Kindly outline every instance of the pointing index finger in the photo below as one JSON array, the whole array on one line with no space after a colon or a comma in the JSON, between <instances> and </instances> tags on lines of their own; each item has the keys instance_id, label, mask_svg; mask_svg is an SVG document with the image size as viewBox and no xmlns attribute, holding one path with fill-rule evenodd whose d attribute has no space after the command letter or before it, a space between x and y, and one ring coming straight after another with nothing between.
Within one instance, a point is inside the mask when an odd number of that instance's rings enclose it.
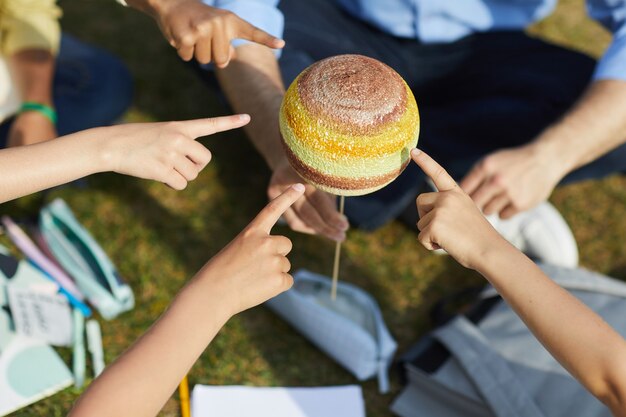
<instances>
[{"instance_id":1,"label":"pointing index finger","mask_svg":"<svg viewBox=\"0 0 626 417\"><path fill-rule=\"evenodd\" d=\"M411 151L411 156L413 160L424 172L429 177L430 177L439 191L446 191L454 189L458 186L454 179L433 159L428 155L422 151L416 148Z\"/></svg>"},{"instance_id":2,"label":"pointing index finger","mask_svg":"<svg viewBox=\"0 0 626 417\"><path fill-rule=\"evenodd\" d=\"M239 114L237 115L225 116L221 117L207 118L183 121L185 132L188 135L194 138L210 135L220 132L241 127L247 124L250 120L250 116L246 114Z\"/></svg>"},{"instance_id":3,"label":"pointing index finger","mask_svg":"<svg viewBox=\"0 0 626 417\"><path fill-rule=\"evenodd\" d=\"M250 226L259 228L269 234L274 225L285 212L303 195L305 188L303 184L295 184L287 188L284 192L269 203L256 217L251 223Z\"/></svg>"},{"instance_id":4,"label":"pointing index finger","mask_svg":"<svg viewBox=\"0 0 626 417\"><path fill-rule=\"evenodd\" d=\"M283 48L285 44L284 40L275 37L242 19L238 19L237 32L236 36L242 39L244 39L267 46L271 48L278 49Z\"/></svg>"}]
</instances>

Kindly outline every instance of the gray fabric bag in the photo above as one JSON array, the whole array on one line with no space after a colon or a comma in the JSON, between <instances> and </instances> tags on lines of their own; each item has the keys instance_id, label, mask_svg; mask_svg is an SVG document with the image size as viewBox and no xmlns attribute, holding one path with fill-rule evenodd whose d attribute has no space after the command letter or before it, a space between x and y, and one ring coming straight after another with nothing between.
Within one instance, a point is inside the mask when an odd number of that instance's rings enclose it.
<instances>
[{"instance_id":1,"label":"gray fabric bag","mask_svg":"<svg viewBox=\"0 0 626 417\"><path fill-rule=\"evenodd\" d=\"M391 406L393 412L403 417L467 417L490 416L569 417L574 416L597 417L611 416L609 410L580 385L540 344L519 318L497 294L492 287L488 287L480 294L479 299L467 313L455 317L426 336L403 356L405 375L407 385ZM546 274L600 315L622 336L626 336L626 283L581 269L568 269L545 265L541 267Z\"/></svg>"},{"instance_id":2,"label":"gray fabric bag","mask_svg":"<svg viewBox=\"0 0 626 417\"><path fill-rule=\"evenodd\" d=\"M330 300L331 278L304 270L298 270L294 275L294 286L288 291L267 302L268 307L291 325L319 348L349 371L359 380L365 380L378 375L379 389L383 394L389 390L388 370L397 347L396 343L388 331L377 303L367 292L353 285L343 282L338 283L336 301Z\"/></svg>"}]
</instances>

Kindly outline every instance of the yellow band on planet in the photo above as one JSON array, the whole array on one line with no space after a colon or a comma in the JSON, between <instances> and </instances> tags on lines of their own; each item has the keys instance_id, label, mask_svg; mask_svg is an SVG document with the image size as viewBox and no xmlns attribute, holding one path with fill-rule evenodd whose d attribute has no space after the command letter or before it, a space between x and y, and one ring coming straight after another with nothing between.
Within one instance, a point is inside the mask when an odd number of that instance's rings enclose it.
<instances>
[{"instance_id":1,"label":"yellow band on planet","mask_svg":"<svg viewBox=\"0 0 626 417\"><path fill-rule=\"evenodd\" d=\"M337 159L330 158L324 153L310 148L304 141L296 137L294 131L284 120L283 114L281 112L280 121L282 126L281 130L285 143L298 158L303 163L314 168L318 171L325 174L341 177L351 178L360 177L374 177L383 175L399 168L409 157L409 152L417 143L419 133L419 129L416 129L415 134L403 143L401 147L392 153L381 156L367 157L350 156Z\"/></svg>"},{"instance_id":2,"label":"yellow band on planet","mask_svg":"<svg viewBox=\"0 0 626 417\"><path fill-rule=\"evenodd\" d=\"M281 112L280 122L283 128L289 128L293 133L289 139L285 138L286 144L306 163L304 156L293 147L297 146L301 149L308 149L325 158L338 162L342 159L349 163L352 158L380 158L384 156L390 156L410 145L415 146L419 125L419 116L418 109L410 89L405 83L407 91L407 107L398 121L390 122L377 133L371 136L359 135L348 135L333 129L332 123L326 123L322 120L312 117L302 103L299 97L296 79L285 95Z\"/></svg>"}]
</instances>

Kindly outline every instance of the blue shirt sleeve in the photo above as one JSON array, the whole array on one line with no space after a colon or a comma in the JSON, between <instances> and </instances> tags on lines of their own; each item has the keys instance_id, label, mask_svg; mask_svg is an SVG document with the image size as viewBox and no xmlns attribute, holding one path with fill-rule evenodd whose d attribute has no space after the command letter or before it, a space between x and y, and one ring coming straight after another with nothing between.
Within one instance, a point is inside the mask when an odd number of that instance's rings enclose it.
<instances>
[{"instance_id":1,"label":"blue shirt sleeve","mask_svg":"<svg viewBox=\"0 0 626 417\"><path fill-rule=\"evenodd\" d=\"M284 18L277 6L279 0L203 0L204 3L210 6L231 11L246 21L278 38L282 38L284 27ZM234 47L249 42L241 39L237 39L232 42ZM281 50L275 50L278 57Z\"/></svg>"},{"instance_id":2,"label":"blue shirt sleeve","mask_svg":"<svg viewBox=\"0 0 626 417\"><path fill-rule=\"evenodd\" d=\"M613 35L613 40L598 63L593 76L593 80L613 79L626 81L626 0L587 0L587 7L589 15L610 31Z\"/></svg>"}]
</instances>

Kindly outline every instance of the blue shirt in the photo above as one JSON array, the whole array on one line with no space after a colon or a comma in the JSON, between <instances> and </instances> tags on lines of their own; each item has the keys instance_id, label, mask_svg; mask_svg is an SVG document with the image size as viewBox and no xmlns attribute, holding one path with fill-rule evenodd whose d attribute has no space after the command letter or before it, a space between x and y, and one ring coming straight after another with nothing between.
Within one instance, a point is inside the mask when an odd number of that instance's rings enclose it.
<instances>
[{"instance_id":1,"label":"blue shirt","mask_svg":"<svg viewBox=\"0 0 626 417\"><path fill-rule=\"evenodd\" d=\"M554 10L558 0L334 0L343 8L354 17L369 23L385 32L401 38L417 39L424 43L451 42L473 33L494 30L521 30L549 15ZM593 79L615 79L626 80L626 0L586 0L588 14L614 34L612 42L598 63ZM277 8L278 0L203 0L209 5L230 10L244 19L278 37L282 37L284 23L282 15Z\"/></svg>"}]
</instances>

